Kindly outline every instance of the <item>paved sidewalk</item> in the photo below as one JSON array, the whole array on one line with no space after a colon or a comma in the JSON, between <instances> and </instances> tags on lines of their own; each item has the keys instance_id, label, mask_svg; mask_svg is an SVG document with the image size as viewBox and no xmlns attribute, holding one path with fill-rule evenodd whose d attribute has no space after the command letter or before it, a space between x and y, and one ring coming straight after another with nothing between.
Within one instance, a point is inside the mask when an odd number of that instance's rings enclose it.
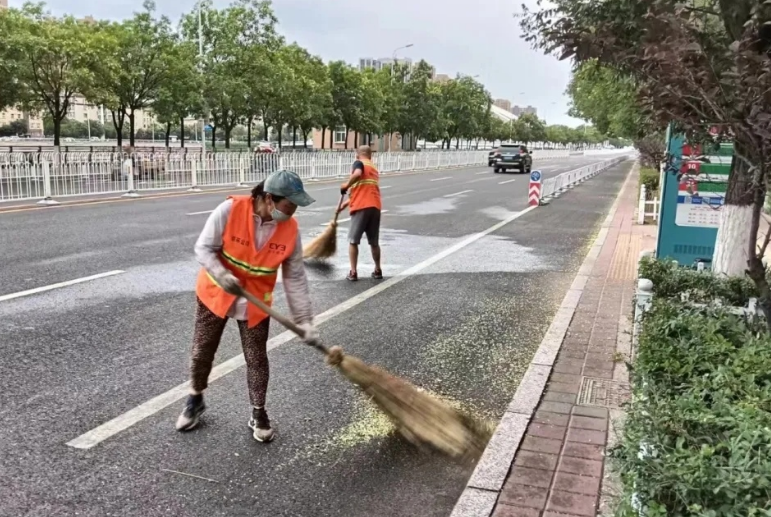
<instances>
[{"instance_id":1,"label":"paved sidewalk","mask_svg":"<svg viewBox=\"0 0 771 517\"><path fill-rule=\"evenodd\" d=\"M636 183L634 176L624 187L604 243L594 264L555 362L546 389L520 445L493 514L497 517L533 517L594 516L599 512L606 444L613 430L609 411L619 407L627 393L628 377L622 356L628 357L630 352L629 332L637 264L641 251L656 245L651 234L655 227L635 225Z\"/></svg>"},{"instance_id":2,"label":"paved sidewalk","mask_svg":"<svg viewBox=\"0 0 771 517\"><path fill-rule=\"evenodd\" d=\"M489 516L489 499L497 496L492 517L557 517L609 515L615 482L609 479L605 467L605 446L617 436L623 413L618 409L628 395L628 377L624 361L631 353L631 332L632 300L636 283L636 269L641 251L655 248L655 226L639 226L635 224L638 169L635 165L598 237L520 386L507 414L518 420L519 432L511 432L508 439L492 439L488 449L495 449L498 456L511 455L511 448L516 450L502 486L487 481L493 468L478 466L453 516ZM527 395L537 400L528 408Z\"/></svg>"}]
</instances>

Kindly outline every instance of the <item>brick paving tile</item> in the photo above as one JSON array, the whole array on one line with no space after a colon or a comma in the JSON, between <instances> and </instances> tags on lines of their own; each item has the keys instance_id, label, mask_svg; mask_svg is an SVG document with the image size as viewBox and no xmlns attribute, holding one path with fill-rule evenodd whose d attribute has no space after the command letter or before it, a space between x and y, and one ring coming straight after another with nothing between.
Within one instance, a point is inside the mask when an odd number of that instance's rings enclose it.
<instances>
[{"instance_id":1,"label":"brick paving tile","mask_svg":"<svg viewBox=\"0 0 771 517\"><path fill-rule=\"evenodd\" d=\"M533 418L533 422L538 423L561 426L565 427L568 425L570 416L565 414L561 414L548 412L543 410L537 410Z\"/></svg>"},{"instance_id":2,"label":"brick paving tile","mask_svg":"<svg viewBox=\"0 0 771 517\"><path fill-rule=\"evenodd\" d=\"M584 365L582 360L572 360L568 358L560 358L553 367L553 371L557 373L565 373L579 375L582 373L583 367Z\"/></svg>"},{"instance_id":3,"label":"brick paving tile","mask_svg":"<svg viewBox=\"0 0 771 517\"><path fill-rule=\"evenodd\" d=\"M531 423L528 427L527 433L530 435L545 438L560 440L564 439L567 428L562 426L551 425L547 424Z\"/></svg>"},{"instance_id":4,"label":"brick paving tile","mask_svg":"<svg viewBox=\"0 0 771 517\"><path fill-rule=\"evenodd\" d=\"M600 489L601 479L597 477L580 476L564 472L558 472L555 479L554 490L578 493L586 495L597 495Z\"/></svg>"},{"instance_id":5,"label":"brick paving tile","mask_svg":"<svg viewBox=\"0 0 771 517\"><path fill-rule=\"evenodd\" d=\"M597 495L589 496L554 490L553 490L549 498L547 509L551 511L564 512L569 512L574 515L594 517L597 505Z\"/></svg>"},{"instance_id":6,"label":"brick paving tile","mask_svg":"<svg viewBox=\"0 0 771 517\"><path fill-rule=\"evenodd\" d=\"M551 470L546 470L529 468L518 466L514 466L511 471L507 481L515 484L539 487L548 489L551 485L554 474Z\"/></svg>"},{"instance_id":7,"label":"brick paving tile","mask_svg":"<svg viewBox=\"0 0 771 517\"><path fill-rule=\"evenodd\" d=\"M607 408L602 407L582 406L575 406L573 409L572 414L576 415L608 419L608 412Z\"/></svg>"},{"instance_id":8,"label":"brick paving tile","mask_svg":"<svg viewBox=\"0 0 771 517\"><path fill-rule=\"evenodd\" d=\"M516 454L515 465L519 466L552 471L555 470L559 456L555 455L537 453L529 451L520 451Z\"/></svg>"},{"instance_id":9,"label":"brick paving tile","mask_svg":"<svg viewBox=\"0 0 771 517\"><path fill-rule=\"evenodd\" d=\"M496 507L492 517L541 517L541 512L539 509L529 508L524 508L502 503Z\"/></svg>"},{"instance_id":10,"label":"brick paving tile","mask_svg":"<svg viewBox=\"0 0 771 517\"><path fill-rule=\"evenodd\" d=\"M563 454L566 457L571 457L598 461L602 461L605 457L604 452L604 446L570 442L564 445Z\"/></svg>"},{"instance_id":11,"label":"brick paving tile","mask_svg":"<svg viewBox=\"0 0 771 517\"><path fill-rule=\"evenodd\" d=\"M587 368L586 367L583 371L584 376L593 378L606 379L610 380L613 379L613 370L598 370Z\"/></svg>"},{"instance_id":12,"label":"brick paving tile","mask_svg":"<svg viewBox=\"0 0 771 517\"><path fill-rule=\"evenodd\" d=\"M570 421L569 427L573 428L577 428L590 430L603 431L607 431L607 420L576 415L573 415Z\"/></svg>"},{"instance_id":13,"label":"brick paving tile","mask_svg":"<svg viewBox=\"0 0 771 517\"><path fill-rule=\"evenodd\" d=\"M568 403L546 402L542 402L538 408L550 412L565 414L570 414L572 409L573 405Z\"/></svg>"},{"instance_id":14,"label":"brick paving tile","mask_svg":"<svg viewBox=\"0 0 771 517\"><path fill-rule=\"evenodd\" d=\"M624 184L618 206L607 232L605 240L589 271L581 271L588 277L558 353L544 392L521 443L492 517L595 517L599 504L609 426L609 409L603 406L607 401L600 397L590 406L577 406L581 383L585 377L612 380L615 371L623 367L616 350L628 352L628 345L619 344L629 330L628 323L620 322L622 316L630 317L636 283L630 274L634 269L637 253L629 253L631 236L646 235L640 226L633 227L637 202L637 183L632 179Z\"/></svg>"},{"instance_id":15,"label":"brick paving tile","mask_svg":"<svg viewBox=\"0 0 771 517\"><path fill-rule=\"evenodd\" d=\"M573 428L568 430L567 439L568 441L573 442L604 445L606 442L607 432Z\"/></svg>"},{"instance_id":16,"label":"brick paving tile","mask_svg":"<svg viewBox=\"0 0 771 517\"><path fill-rule=\"evenodd\" d=\"M542 400L547 401L559 402L572 404L576 402L577 393L573 392L569 392L559 391L562 389L566 389L559 386L554 386L550 384L548 389L544 394Z\"/></svg>"},{"instance_id":17,"label":"brick paving tile","mask_svg":"<svg viewBox=\"0 0 771 517\"><path fill-rule=\"evenodd\" d=\"M559 454L562 448L563 442L561 439L549 439L536 436L526 435L521 445L521 449L536 452L551 454Z\"/></svg>"},{"instance_id":18,"label":"brick paving tile","mask_svg":"<svg viewBox=\"0 0 771 517\"><path fill-rule=\"evenodd\" d=\"M599 477L602 475L603 461L591 460L566 456L562 456L559 465L559 471L580 475L595 477Z\"/></svg>"},{"instance_id":19,"label":"brick paving tile","mask_svg":"<svg viewBox=\"0 0 771 517\"><path fill-rule=\"evenodd\" d=\"M546 501L549 495L549 491L547 488L537 487L508 483L504 485L499 498L501 502L517 506L533 508L540 510L544 509Z\"/></svg>"},{"instance_id":20,"label":"brick paving tile","mask_svg":"<svg viewBox=\"0 0 771 517\"><path fill-rule=\"evenodd\" d=\"M571 383L553 382L549 382L548 385L549 389L556 392L574 395L573 399L568 401L571 404L575 402L575 396L580 390L580 383Z\"/></svg>"}]
</instances>

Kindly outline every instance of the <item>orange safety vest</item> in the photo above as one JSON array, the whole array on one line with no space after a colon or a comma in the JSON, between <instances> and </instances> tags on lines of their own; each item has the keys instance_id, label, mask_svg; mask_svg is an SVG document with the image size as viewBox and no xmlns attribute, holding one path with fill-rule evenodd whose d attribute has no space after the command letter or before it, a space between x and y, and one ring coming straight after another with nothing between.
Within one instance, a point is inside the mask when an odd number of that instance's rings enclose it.
<instances>
[{"instance_id":1,"label":"orange safety vest","mask_svg":"<svg viewBox=\"0 0 771 517\"><path fill-rule=\"evenodd\" d=\"M381 194L379 187L379 173L372 162L368 160L360 160L363 164L363 172L359 179L349 187L349 194L350 198L349 209L350 213L367 208L373 207L382 210Z\"/></svg>"},{"instance_id":2,"label":"orange safety vest","mask_svg":"<svg viewBox=\"0 0 771 517\"><path fill-rule=\"evenodd\" d=\"M233 201L231 211L223 233L223 247L220 253L220 259L224 266L238 278L244 288L262 300L268 305L272 305L272 295L277 279L279 266L293 253L298 233L298 224L294 218L278 223L275 231L267 243L258 251L255 247L255 223L253 215L253 199L249 196L229 196ZM206 307L219 317L224 319L237 297L224 291L203 267L199 273L196 286L196 294ZM248 304L247 313L248 327L254 327L269 316L252 304Z\"/></svg>"}]
</instances>

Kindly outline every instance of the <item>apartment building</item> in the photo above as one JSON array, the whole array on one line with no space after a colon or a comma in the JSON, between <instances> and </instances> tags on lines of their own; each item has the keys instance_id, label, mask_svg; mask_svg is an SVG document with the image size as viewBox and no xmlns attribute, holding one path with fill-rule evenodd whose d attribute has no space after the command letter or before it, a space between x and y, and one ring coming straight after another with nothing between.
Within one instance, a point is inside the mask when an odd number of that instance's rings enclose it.
<instances>
[{"instance_id":1,"label":"apartment building","mask_svg":"<svg viewBox=\"0 0 771 517\"><path fill-rule=\"evenodd\" d=\"M512 106L510 101L505 99L497 99L492 103L496 106L502 109L507 111L511 111L512 110Z\"/></svg>"},{"instance_id":2,"label":"apartment building","mask_svg":"<svg viewBox=\"0 0 771 517\"><path fill-rule=\"evenodd\" d=\"M23 120L27 122L29 136L40 137L43 135L43 121L41 117L31 113L20 110L16 108L9 108L3 111L0 111L0 126L5 126L17 121Z\"/></svg>"},{"instance_id":3,"label":"apartment building","mask_svg":"<svg viewBox=\"0 0 771 517\"><path fill-rule=\"evenodd\" d=\"M8 0L0 0L0 8L8 8Z\"/></svg>"}]
</instances>

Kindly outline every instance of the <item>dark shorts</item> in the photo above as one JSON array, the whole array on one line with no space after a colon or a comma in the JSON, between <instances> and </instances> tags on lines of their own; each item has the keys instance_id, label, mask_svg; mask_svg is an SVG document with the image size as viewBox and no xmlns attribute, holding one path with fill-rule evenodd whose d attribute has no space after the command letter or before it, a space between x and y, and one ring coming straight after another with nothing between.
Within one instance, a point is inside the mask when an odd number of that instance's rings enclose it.
<instances>
[{"instance_id":1,"label":"dark shorts","mask_svg":"<svg viewBox=\"0 0 771 517\"><path fill-rule=\"evenodd\" d=\"M379 230L381 214L380 210L373 207L358 210L351 214L351 220L350 229L348 235L348 239L350 244L356 245L360 244L362 236L366 234L368 242L370 246L379 246Z\"/></svg>"}]
</instances>

